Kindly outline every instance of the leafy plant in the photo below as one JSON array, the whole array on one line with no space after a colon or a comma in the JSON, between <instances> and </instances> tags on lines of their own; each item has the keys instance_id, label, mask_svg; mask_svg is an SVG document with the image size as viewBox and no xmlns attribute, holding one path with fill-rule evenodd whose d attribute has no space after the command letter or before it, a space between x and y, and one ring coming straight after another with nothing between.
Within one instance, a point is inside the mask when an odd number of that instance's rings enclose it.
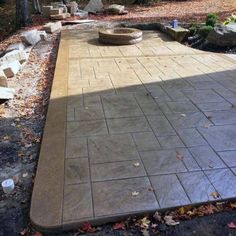
<instances>
[{"instance_id":1,"label":"leafy plant","mask_svg":"<svg viewBox=\"0 0 236 236\"><path fill-rule=\"evenodd\" d=\"M206 26L202 26L199 30L199 34L204 38L206 38L211 31L213 30L213 26L207 25Z\"/></svg>"},{"instance_id":2,"label":"leafy plant","mask_svg":"<svg viewBox=\"0 0 236 236\"><path fill-rule=\"evenodd\" d=\"M218 21L218 16L214 13L209 13L206 18L206 26L210 26L214 27L215 25Z\"/></svg>"},{"instance_id":3,"label":"leafy plant","mask_svg":"<svg viewBox=\"0 0 236 236\"><path fill-rule=\"evenodd\" d=\"M195 35L197 33L198 29L198 28L197 24L194 23L189 27L190 35Z\"/></svg>"},{"instance_id":4,"label":"leafy plant","mask_svg":"<svg viewBox=\"0 0 236 236\"><path fill-rule=\"evenodd\" d=\"M236 23L236 15L233 15L232 13L231 17L227 18L227 19L224 23L224 25L227 25L231 23Z\"/></svg>"}]
</instances>

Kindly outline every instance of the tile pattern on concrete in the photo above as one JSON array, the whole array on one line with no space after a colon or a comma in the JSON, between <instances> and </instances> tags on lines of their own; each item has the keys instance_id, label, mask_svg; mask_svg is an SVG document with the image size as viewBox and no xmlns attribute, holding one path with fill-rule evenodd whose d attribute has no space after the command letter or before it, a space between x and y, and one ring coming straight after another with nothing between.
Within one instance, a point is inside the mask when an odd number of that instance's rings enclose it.
<instances>
[{"instance_id":1,"label":"tile pattern on concrete","mask_svg":"<svg viewBox=\"0 0 236 236\"><path fill-rule=\"evenodd\" d=\"M236 61L232 58L217 54L205 53L189 48L168 39L158 32L144 32L144 41L136 45L119 47L100 45L96 41L97 31L62 31L62 36L40 156L31 205L31 219L35 225L44 228L71 228L89 220L96 224L113 220L118 217L160 209L215 200L211 192L218 191L221 199L236 197L236 73Z\"/></svg>"}]
</instances>

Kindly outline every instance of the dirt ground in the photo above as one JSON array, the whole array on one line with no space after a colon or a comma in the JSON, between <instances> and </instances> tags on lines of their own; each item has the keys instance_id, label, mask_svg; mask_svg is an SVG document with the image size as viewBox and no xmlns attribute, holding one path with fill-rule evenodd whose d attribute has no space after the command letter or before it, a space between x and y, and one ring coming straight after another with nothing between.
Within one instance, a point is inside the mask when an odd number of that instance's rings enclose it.
<instances>
[{"instance_id":1,"label":"dirt ground","mask_svg":"<svg viewBox=\"0 0 236 236\"><path fill-rule=\"evenodd\" d=\"M32 191L32 185L36 168L45 118L53 75L56 58L58 42L58 35L54 35L49 37L48 41L40 42L31 52L30 58L22 71L15 77L8 80L8 86L14 88L16 92L14 99L0 105L0 177L1 181L7 178L13 178L16 184L14 192L9 195L4 194L1 187L0 192L0 236L17 235L25 228L27 228L30 199ZM17 40L16 37L13 41Z\"/></svg>"},{"instance_id":2,"label":"dirt ground","mask_svg":"<svg viewBox=\"0 0 236 236\"><path fill-rule=\"evenodd\" d=\"M107 20L132 21L138 22L153 21L163 21L177 19L180 21L189 22L200 22L205 20L207 13L218 13L220 20L224 21L225 19L233 13L236 13L236 0L194 0L170 1L164 0L153 3L149 6L144 6L130 5L125 8L130 12L126 15L119 16L115 15L101 15L91 16L91 19Z\"/></svg>"}]
</instances>

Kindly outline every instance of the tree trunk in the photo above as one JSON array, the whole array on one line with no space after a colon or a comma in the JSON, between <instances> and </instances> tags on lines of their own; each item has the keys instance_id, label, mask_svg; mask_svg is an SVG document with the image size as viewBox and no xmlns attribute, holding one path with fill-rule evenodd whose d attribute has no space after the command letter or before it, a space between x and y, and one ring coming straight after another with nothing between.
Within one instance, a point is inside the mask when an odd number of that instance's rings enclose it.
<instances>
[{"instance_id":1,"label":"tree trunk","mask_svg":"<svg viewBox=\"0 0 236 236\"><path fill-rule=\"evenodd\" d=\"M41 12L41 7L39 1L40 0L33 0L33 4L35 12L35 13L40 14Z\"/></svg>"},{"instance_id":2,"label":"tree trunk","mask_svg":"<svg viewBox=\"0 0 236 236\"><path fill-rule=\"evenodd\" d=\"M29 5L28 0L16 0L16 28L19 28L27 26L31 21L30 16L29 9Z\"/></svg>"}]
</instances>

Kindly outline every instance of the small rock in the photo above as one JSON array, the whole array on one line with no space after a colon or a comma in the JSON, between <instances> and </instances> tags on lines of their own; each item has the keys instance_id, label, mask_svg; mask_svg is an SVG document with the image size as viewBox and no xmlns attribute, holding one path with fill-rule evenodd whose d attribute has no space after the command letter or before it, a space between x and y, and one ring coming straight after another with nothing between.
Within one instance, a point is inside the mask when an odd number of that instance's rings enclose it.
<instances>
[{"instance_id":1,"label":"small rock","mask_svg":"<svg viewBox=\"0 0 236 236\"><path fill-rule=\"evenodd\" d=\"M84 9L84 10L88 12L93 13L101 12L103 9L103 4L101 0L90 0L89 2Z\"/></svg>"},{"instance_id":2,"label":"small rock","mask_svg":"<svg viewBox=\"0 0 236 236\"><path fill-rule=\"evenodd\" d=\"M47 41L47 33L44 31L38 31L41 38L41 40L46 41Z\"/></svg>"},{"instance_id":3,"label":"small rock","mask_svg":"<svg viewBox=\"0 0 236 236\"><path fill-rule=\"evenodd\" d=\"M44 25L43 28L47 33L53 33L57 31L60 31L62 27L62 25L60 21L53 23L51 22Z\"/></svg>"},{"instance_id":4,"label":"small rock","mask_svg":"<svg viewBox=\"0 0 236 236\"><path fill-rule=\"evenodd\" d=\"M25 32L24 31L21 35L21 40L27 44L30 45L36 45L41 39L41 38L37 30L35 29L36 30L32 30Z\"/></svg>"}]
</instances>

